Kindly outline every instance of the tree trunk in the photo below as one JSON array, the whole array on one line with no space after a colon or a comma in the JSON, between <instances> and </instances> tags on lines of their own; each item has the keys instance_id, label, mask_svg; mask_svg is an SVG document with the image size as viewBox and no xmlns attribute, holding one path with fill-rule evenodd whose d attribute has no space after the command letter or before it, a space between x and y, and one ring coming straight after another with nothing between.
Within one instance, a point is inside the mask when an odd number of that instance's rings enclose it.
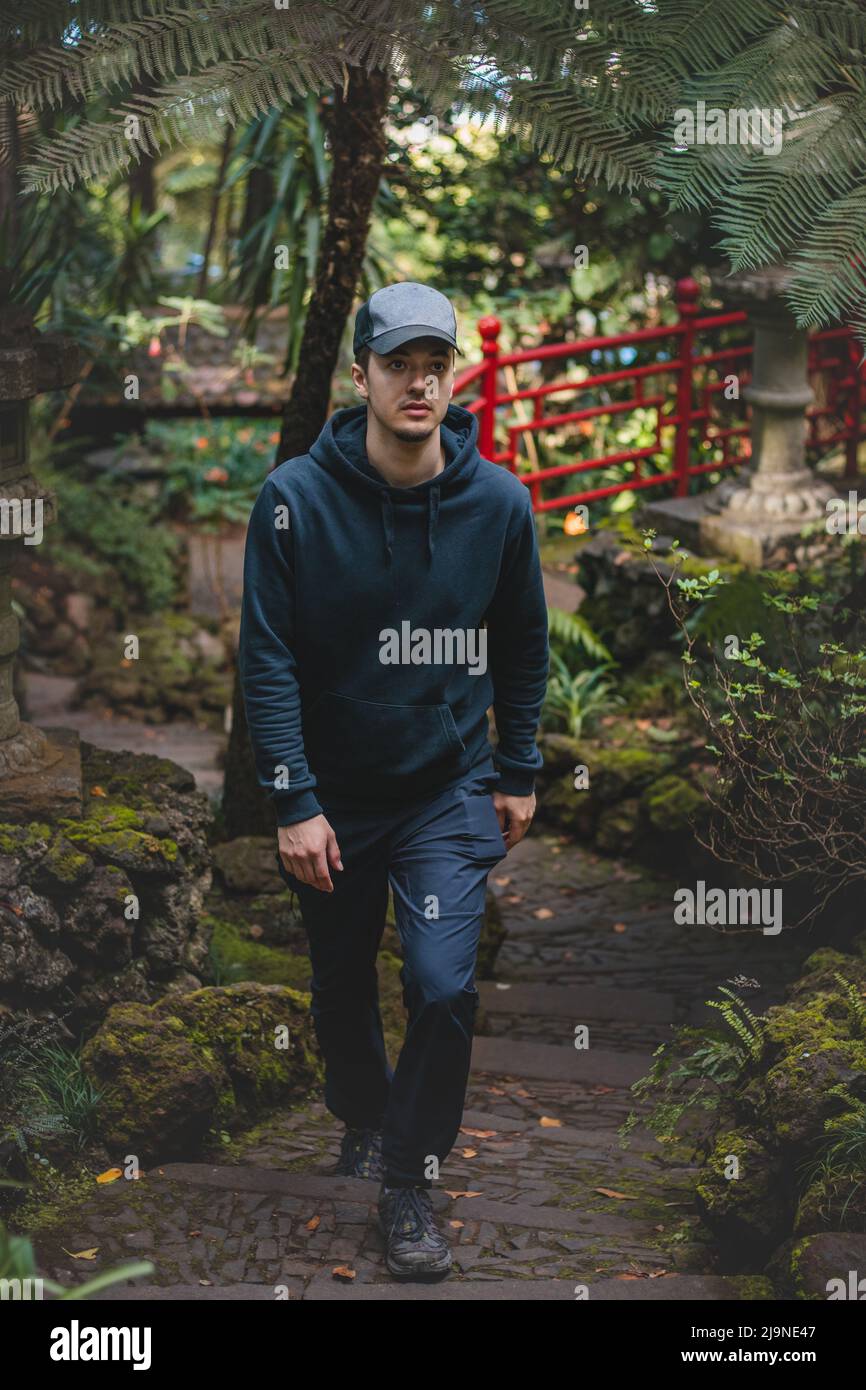
<instances>
[{"instance_id":1,"label":"tree trunk","mask_svg":"<svg viewBox=\"0 0 866 1390\"><path fill-rule=\"evenodd\" d=\"M332 167L327 222L320 249L315 286L306 317L296 377L285 412L275 464L308 451L327 419L331 383L346 322L351 312L361 272L373 203L380 183L386 148L384 121L388 98L388 75L351 69L345 95L335 91L329 126Z\"/></svg>"},{"instance_id":2,"label":"tree trunk","mask_svg":"<svg viewBox=\"0 0 866 1390\"><path fill-rule=\"evenodd\" d=\"M138 163L132 166L127 179L129 212L131 212L137 200L143 215L147 216L156 211L155 165L156 161L154 156L144 152Z\"/></svg>"},{"instance_id":3,"label":"tree trunk","mask_svg":"<svg viewBox=\"0 0 866 1390\"><path fill-rule=\"evenodd\" d=\"M218 223L223 184L233 141L233 128L228 124L223 142L218 173L212 196L207 234L203 251L203 259L198 281L197 294L199 298L206 298L207 292L209 266Z\"/></svg>"},{"instance_id":4,"label":"tree trunk","mask_svg":"<svg viewBox=\"0 0 866 1390\"><path fill-rule=\"evenodd\" d=\"M331 163L327 222L320 249L315 285L305 321L297 373L283 419L281 436L274 465L307 451L327 419L331 380L361 273L372 208L380 182L386 149L384 122L388 100L388 75L379 71L369 74L353 67L344 92L335 92L329 123ZM239 678L236 673L233 697L232 726L226 758L222 809L226 837L275 834L274 807L258 785L248 733Z\"/></svg>"},{"instance_id":5,"label":"tree trunk","mask_svg":"<svg viewBox=\"0 0 866 1390\"><path fill-rule=\"evenodd\" d=\"M11 102L4 102L0 111L0 123L2 127L3 141L7 150L7 160L0 160L0 234L5 234L5 253L7 262L10 266L14 259L18 242L20 211L18 200L18 172L20 161L20 135L17 109Z\"/></svg>"}]
</instances>

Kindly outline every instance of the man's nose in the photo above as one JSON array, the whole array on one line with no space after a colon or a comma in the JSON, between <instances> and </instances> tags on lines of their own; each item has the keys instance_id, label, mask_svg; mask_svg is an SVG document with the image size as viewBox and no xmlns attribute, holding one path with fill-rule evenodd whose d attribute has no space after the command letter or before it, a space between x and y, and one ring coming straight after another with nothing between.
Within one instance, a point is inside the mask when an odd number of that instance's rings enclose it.
<instances>
[{"instance_id":1,"label":"man's nose","mask_svg":"<svg viewBox=\"0 0 866 1390\"><path fill-rule=\"evenodd\" d=\"M419 370L410 377L409 388L410 390L424 395L426 391L427 379L430 374L423 369L417 369Z\"/></svg>"}]
</instances>

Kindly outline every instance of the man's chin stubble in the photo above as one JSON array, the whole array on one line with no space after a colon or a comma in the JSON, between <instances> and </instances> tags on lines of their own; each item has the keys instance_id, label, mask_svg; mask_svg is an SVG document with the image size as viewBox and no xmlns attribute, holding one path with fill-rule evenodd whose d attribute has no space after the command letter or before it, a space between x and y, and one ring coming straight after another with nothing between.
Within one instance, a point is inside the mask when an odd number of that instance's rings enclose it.
<instances>
[{"instance_id":1,"label":"man's chin stubble","mask_svg":"<svg viewBox=\"0 0 866 1390\"><path fill-rule=\"evenodd\" d=\"M398 429L393 430L394 437L402 442L413 443L423 443L435 433L439 426L437 425L432 428L422 433L405 431Z\"/></svg>"}]
</instances>

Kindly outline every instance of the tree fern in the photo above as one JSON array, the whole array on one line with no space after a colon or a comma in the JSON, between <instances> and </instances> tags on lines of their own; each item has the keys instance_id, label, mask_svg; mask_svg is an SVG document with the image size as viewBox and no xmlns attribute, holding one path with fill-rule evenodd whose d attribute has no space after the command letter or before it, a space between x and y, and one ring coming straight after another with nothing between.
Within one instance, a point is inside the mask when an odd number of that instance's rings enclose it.
<instances>
[{"instance_id":1,"label":"tree fern","mask_svg":"<svg viewBox=\"0 0 866 1390\"><path fill-rule=\"evenodd\" d=\"M722 237L721 247L737 268L786 261L796 270L789 302L803 325L864 320L862 211L866 178L866 12L860 0L725 0L596 0L583 12L569 0L348 0L307 0L277 9L273 0L76 0L0 0L0 42L7 60L0 96L20 110L69 109L101 93L113 108L108 119L91 119L37 143L24 170L28 190L47 191L102 177L192 136L218 135L225 122L247 121L300 95L345 86L351 67L408 75L434 111L454 103L573 171L576 177L627 189L658 183L677 207L711 211ZM781 149L770 157L753 144L675 147L675 113L700 99L718 107L784 111ZM153 89L148 97L130 95L146 79ZM131 139L127 117L137 117L138 134Z\"/></svg>"}]
</instances>

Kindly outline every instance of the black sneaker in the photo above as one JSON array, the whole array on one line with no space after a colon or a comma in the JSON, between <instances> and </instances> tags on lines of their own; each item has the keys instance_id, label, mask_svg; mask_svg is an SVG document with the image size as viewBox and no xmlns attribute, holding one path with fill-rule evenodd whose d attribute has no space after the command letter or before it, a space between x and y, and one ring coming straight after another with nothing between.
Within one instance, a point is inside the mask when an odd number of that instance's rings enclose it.
<instances>
[{"instance_id":1,"label":"black sneaker","mask_svg":"<svg viewBox=\"0 0 866 1390\"><path fill-rule=\"evenodd\" d=\"M451 1269L452 1257L448 1243L436 1226L429 1190L422 1187L388 1188L383 1181L378 1202L379 1222L385 1241L385 1257L388 1271L397 1277L420 1278L445 1274Z\"/></svg>"},{"instance_id":2,"label":"black sneaker","mask_svg":"<svg viewBox=\"0 0 866 1390\"><path fill-rule=\"evenodd\" d=\"M384 1168L381 1145L382 1135L380 1130L365 1128L352 1128L347 1126L341 1142L341 1152L333 1174L381 1181L384 1175Z\"/></svg>"}]
</instances>

